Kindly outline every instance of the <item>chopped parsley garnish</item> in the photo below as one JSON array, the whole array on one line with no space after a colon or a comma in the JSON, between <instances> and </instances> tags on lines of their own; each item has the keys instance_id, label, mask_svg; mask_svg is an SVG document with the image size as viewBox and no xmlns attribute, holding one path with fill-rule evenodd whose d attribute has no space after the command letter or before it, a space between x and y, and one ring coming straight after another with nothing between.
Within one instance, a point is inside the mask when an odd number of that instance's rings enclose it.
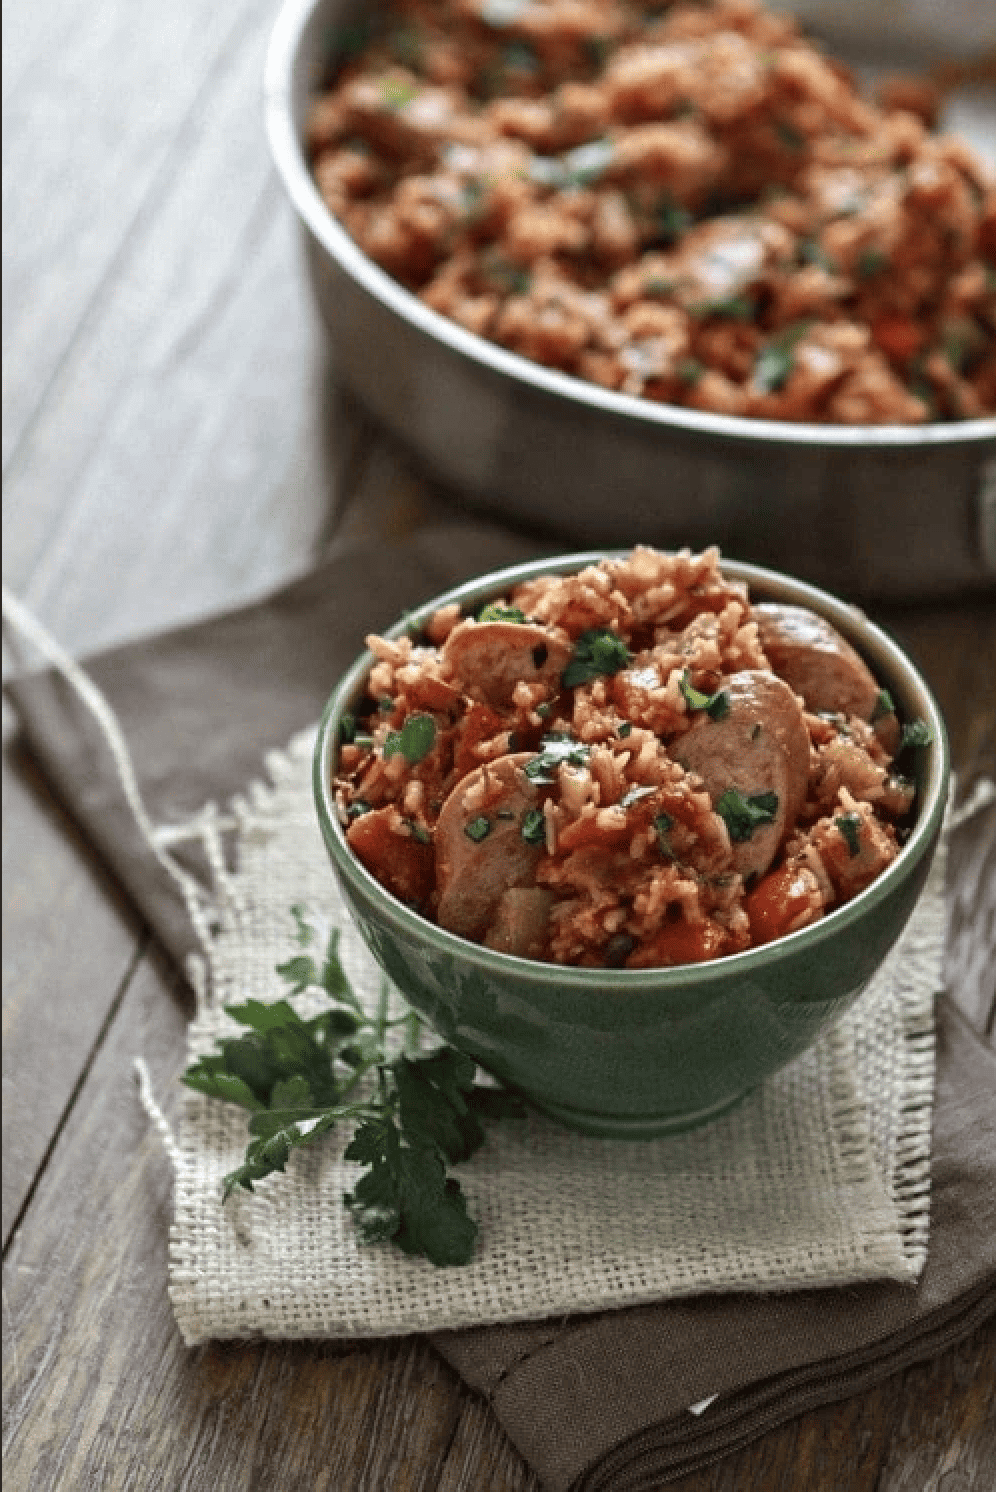
<instances>
[{"instance_id":1,"label":"chopped parsley garnish","mask_svg":"<svg viewBox=\"0 0 996 1492\"><path fill-rule=\"evenodd\" d=\"M776 392L784 385L793 369L796 345L808 329L808 322L796 324L782 331L761 350L755 362L753 372L753 384L758 393Z\"/></svg>"},{"instance_id":2,"label":"chopped parsley garnish","mask_svg":"<svg viewBox=\"0 0 996 1492\"><path fill-rule=\"evenodd\" d=\"M328 997L328 1008L305 1020L285 998L268 1004L252 999L225 1009L245 1034L220 1041L217 1052L200 1057L183 1075L184 1084L210 1097L237 1104L249 1112L249 1139L242 1164L223 1178L223 1201L238 1187L252 1192L257 1181L285 1169L292 1150L312 1144L344 1119L357 1125L343 1156L368 1168L344 1199L364 1243L391 1240L406 1253L423 1255L438 1266L464 1264L473 1256L477 1232L458 1181L447 1174L447 1166L468 1159L486 1138L478 1116L522 1115L522 1105L504 1090L477 1086L475 1062L447 1046L417 1056L422 1025L414 1011L389 1019L387 982L383 981L377 1012L369 1016L352 989L338 956L339 929L332 930L323 960L307 951L315 935L300 906L293 908L301 951L276 969L293 996L316 986ZM387 1047L389 1032L398 1026L405 1030L407 1052L393 1057Z\"/></svg>"},{"instance_id":3,"label":"chopped parsley garnish","mask_svg":"<svg viewBox=\"0 0 996 1492\"><path fill-rule=\"evenodd\" d=\"M503 70L531 74L538 72L540 68L540 60L534 48L527 42L522 39L508 43L502 52L501 65Z\"/></svg>"},{"instance_id":4,"label":"chopped parsley garnish","mask_svg":"<svg viewBox=\"0 0 996 1492\"><path fill-rule=\"evenodd\" d=\"M582 49L590 65L595 69L600 71L604 66L612 50L612 42L604 36L589 36L582 39Z\"/></svg>"},{"instance_id":5,"label":"chopped parsley garnish","mask_svg":"<svg viewBox=\"0 0 996 1492\"><path fill-rule=\"evenodd\" d=\"M704 365L698 360L694 358L685 358L677 365L676 374L680 381L690 387L698 383L705 371Z\"/></svg>"},{"instance_id":6,"label":"chopped parsley garnish","mask_svg":"<svg viewBox=\"0 0 996 1492\"><path fill-rule=\"evenodd\" d=\"M928 746L933 740L933 733L925 721L919 719L903 726L900 744L900 750L910 747L918 748Z\"/></svg>"},{"instance_id":7,"label":"chopped parsley garnish","mask_svg":"<svg viewBox=\"0 0 996 1492\"><path fill-rule=\"evenodd\" d=\"M372 28L370 20L363 19L352 24L335 28L331 43L331 55L338 59L344 59L356 57L365 50L371 40Z\"/></svg>"},{"instance_id":8,"label":"chopped parsley garnish","mask_svg":"<svg viewBox=\"0 0 996 1492\"><path fill-rule=\"evenodd\" d=\"M563 161L565 177L564 186L583 188L592 184L600 178L611 163L614 153L614 145L609 139L598 139L579 146L565 154Z\"/></svg>"},{"instance_id":9,"label":"chopped parsley garnish","mask_svg":"<svg viewBox=\"0 0 996 1492\"><path fill-rule=\"evenodd\" d=\"M871 278L882 272L888 264L888 257L880 250L872 248L863 251L859 256L856 267L858 276L863 279Z\"/></svg>"},{"instance_id":10,"label":"chopped parsley garnish","mask_svg":"<svg viewBox=\"0 0 996 1492\"><path fill-rule=\"evenodd\" d=\"M837 816L834 822L844 840L847 844L850 858L856 857L861 853L860 832L862 823L861 816L855 813Z\"/></svg>"},{"instance_id":11,"label":"chopped parsley garnish","mask_svg":"<svg viewBox=\"0 0 996 1492\"><path fill-rule=\"evenodd\" d=\"M408 716L400 730L389 732L383 747L383 755L385 760L400 752L409 764L415 765L422 761L432 749L435 741L436 729L435 722L430 715L416 713Z\"/></svg>"},{"instance_id":12,"label":"chopped parsley garnish","mask_svg":"<svg viewBox=\"0 0 996 1492\"><path fill-rule=\"evenodd\" d=\"M622 721L617 728L617 734L619 738L627 738L631 733L633 728L631 722L627 721Z\"/></svg>"},{"instance_id":13,"label":"chopped parsley garnish","mask_svg":"<svg viewBox=\"0 0 996 1492\"><path fill-rule=\"evenodd\" d=\"M548 785L553 783L555 770L562 764L584 766L589 757L591 749L566 734L552 733L542 738L539 753L523 766L522 770L528 779L537 785Z\"/></svg>"},{"instance_id":14,"label":"chopped parsley garnish","mask_svg":"<svg viewBox=\"0 0 996 1492\"><path fill-rule=\"evenodd\" d=\"M372 805L364 799L357 799L347 806L346 811L347 819L352 820L372 811Z\"/></svg>"},{"instance_id":15,"label":"chopped parsley garnish","mask_svg":"<svg viewBox=\"0 0 996 1492\"><path fill-rule=\"evenodd\" d=\"M395 707L395 701L389 697L385 697L377 700L377 711L384 714L391 714Z\"/></svg>"},{"instance_id":16,"label":"chopped parsley garnish","mask_svg":"<svg viewBox=\"0 0 996 1492\"><path fill-rule=\"evenodd\" d=\"M817 240L811 238L801 240L798 247L798 256L803 263L814 264L828 273L836 273L836 263L825 251Z\"/></svg>"},{"instance_id":17,"label":"chopped parsley garnish","mask_svg":"<svg viewBox=\"0 0 996 1492\"><path fill-rule=\"evenodd\" d=\"M692 213L674 202L669 196L665 195L656 205L653 212L653 229L655 239L667 245L675 243L693 223Z\"/></svg>"},{"instance_id":18,"label":"chopped parsley garnish","mask_svg":"<svg viewBox=\"0 0 996 1492\"><path fill-rule=\"evenodd\" d=\"M752 321L755 315L755 306L751 300L743 296L735 296L730 298L700 302L688 307L689 314L697 318L715 316L744 321Z\"/></svg>"},{"instance_id":19,"label":"chopped parsley garnish","mask_svg":"<svg viewBox=\"0 0 996 1492\"><path fill-rule=\"evenodd\" d=\"M690 709L705 711L713 721L720 721L730 713L731 705L728 691L721 689L710 695L699 690L692 685L690 671L686 669L680 681L680 690Z\"/></svg>"},{"instance_id":20,"label":"chopped parsley garnish","mask_svg":"<svg viewBox=\"0 0 996 1492\"><path fill-rule=\"evenodd\" d=\"M492 828L491 822L486 816L478 815L464 826L464 834L475 843L479 843L489 836Z\"/></svg>"},{"instance_id":21,"label":"chopped parsley garnish","mask_svg":"<svg viewBox=\"0 0 996 1492\"><path fill-rule=\"evenodd\" d=\"M632 655L620 637L608 628L586 630L577 640L573 656L562 675L562 683L565 688L575 688L599 676L611 676L623 669L632 659Z\"/></svg>"},{"instance_id":22,"label":"chopped parsley garnish","mask_svg":"<svg viewBox=\"0 0 996 1492\"><path fill-rule=\"evenodd\" d=\"M341 744L349 744L353 742L356 734L357 723L356 715L351 712L344 712L340 720L338 736Z\"/></svg>"},{"instance_id":23,"label":"chopped parsley garnish","mask_svg":"<svg viewBox=\"0 0 996 1492\"><path fill-rule=\"evenodd\" d=\"M529 844L539 844L545 842L546 832L545 816L540 809L529 809L524 816L521 827L521 838Z\"/></svg>"},{"instance_id":24,"label":"chopped parsley garnish","mask_svg":"<svg viewBox=\"0 0 996 1492\"><path fill-rule=\"evenodd\" d=\"M654 818L654 828L657 838L659 852L664 859L674 859L674 853L668 838L670 831L674 825L674 820L669 814L662 812Z\"/></svg>"},{"instance_id":25,"label":"chopped parsley garnish","mask_svg":"<svg viewBox=\"0 0 996 1492\"><path fill-rule=\"evenodd\" d=\"M431 835L425 828L418 824L413 822L411 827L412 837L417 843L427 845L431 843Z\"/></svg>"},{"instance_id":26,"label":"chopped parsley garnish","mask_svg":"<svg viewBox=\"0 0 996 1492\"><path fill-rule=\"evenodd\" d=\"M878 693L869 718L870 723L874 723L884 717L895 713L895 706L892 698L888 690L882 689Z\"/></svg>"},{"instance_id":27,"label":"chopped parsley garnish","mask_svg":"<svg viewBox=\"0 0 996 1492\"><path fill-rule=\"evenodd\" d=\"M800 133L792 124L784 120L778 120L775 125L775 131L780 141L789 149L795 151L801 150L806 142Z\"/></svg>"},{"instance_id":28,"label":"chopped parsley garnish","mask_svg":"<svg viewBox=\"0 0 996 1492\"><path fill-rule=\"evenodd\" d=\"M510 295L526 295L530 289L531 279L528 270L503 258L495 252L487 251L480 260L480 269L485 278L499 289Z\"/></svg>"},{"instance_id":29,"label":"chopped parsley garnish","mask_svg":"<svg viewBox=\"0 0 996 1492\"><path fill-rule=\"evenodd\" d=\"M405 78L392 78L385 79L381 86L381 99L385 106L393 110L401 110L417 96L418 88Z\"/></svg>"},{"instance_id":30,"label":"chopped parsley garnish","mask_svg":"<svg viewBox=\"0 0 996 1492\"><path fill-rule=\"evenodd\" d=\"M751 838L756 829L773 822L778 808L778 797L773 791L746 797L737 789L732 787L725 790L715 805L716 811L725 821L732 842L746 842Z\"/></svg>"},{"instance_id":31,"label":"chopped parsley garnish","mask_svg":"<svg viewBox=\"0 0 996 1492\"><path fill-rule=\"evenodd\" d=\"M526 616L519 608L512 606L506 606L500 603L488 603L478 613L476 619L479 623L496 622L509 622L519 624L526 622Z\"/></svg>"}]
</instances>

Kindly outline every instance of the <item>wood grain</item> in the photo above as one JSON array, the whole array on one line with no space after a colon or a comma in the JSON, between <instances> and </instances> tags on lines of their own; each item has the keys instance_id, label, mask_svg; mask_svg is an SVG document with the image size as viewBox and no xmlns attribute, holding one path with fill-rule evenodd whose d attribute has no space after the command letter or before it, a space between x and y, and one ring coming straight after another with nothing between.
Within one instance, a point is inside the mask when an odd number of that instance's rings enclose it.
<instances>
[{"instance_id":1,"label":"wood grain","mask_svg":"<svg viewBox=\"0 0 996 1492\"><path fill-rule=\"evenodd\" d=\"M13 937L5 947L3 978L3 1106L4 1116L3 1231L4 1247L44 1162L48 1149L71 1108L73 1097L112 1013L115 999L139 953L143 929L133 907L98 862L47 787L33 761L9 738L10 723L5 714L3 765L4 924ZM85 970L79 962L85 949Z\"/></svg>"}]
</instances>

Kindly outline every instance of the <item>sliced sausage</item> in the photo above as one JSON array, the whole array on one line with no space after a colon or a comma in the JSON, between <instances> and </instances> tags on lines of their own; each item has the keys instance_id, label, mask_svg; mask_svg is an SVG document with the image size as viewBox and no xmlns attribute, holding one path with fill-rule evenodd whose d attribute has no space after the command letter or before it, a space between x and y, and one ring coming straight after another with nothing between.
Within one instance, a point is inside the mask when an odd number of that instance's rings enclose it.
<instances>
[{"instance_id":1,"label":"sliced sausage","mask_svg":"<svg viewBox=\"0 0 996 1492\"><path fill-rule=\"evenodd\" d=\"M719 720L702 714L690 730L675 741L672 754L686 768L701 777L715 808L729 789L735 789L745 800L772 792L777 799L772 820L740 828L741 838L731 829L734 868L744 877L764 875L788 832L792 828L806 798L811 746L799 704L789 684L763 671L743 671L729 676L722 686L729 698L729 712Z\"/></svg>"},{"instance_id":2,"label":"sliced sausage","mask_svg":"<svg viewBox=\"0 0 996 1492\"><path fill-rule=\"evenodd\" d=\"M547 944L549 911L554 899L552 892L540 887L512 887L503 893L496 909L494 921L484 939L486 947L523 957L543 958Z\"/></svg>"},{"instance_id":3,"label":"sliced sausage","mask_svg":"<svg viewBox=\"0 0 996 1492\"><path fill-rule=\"evenodd\" d=\"M545 846L525 841L521 833L525 813L540 806L540 792L521 769L535 754L526 752L502 757L469 773L454 787L444 803L435 830L436 880L440 895L436 918L441 926L464 937L480 941L494 921L500 901L508 888L534 885L536 865Z\"/></svg>"},{"instance_id":4,"label":"sliced sausage","mask_svg":"<svg viewBox=\"0 0 996 1492\"><path fill-rule=\"evenodd\" d=\"M850 643L826 620L806 608L775 603L761 603L753 606L753 616L758 625L759 639L774 671L802 696L811 711L854 715L868 722L876 712L881 696L880 686L863 660ZM894 754L899 742L898 723L891 711L875 720L876 731L887 751Z\"/></svg>"},{"instance_id":5,"label":"sliced sausage","mask_svg":"<svg viewBox=\"0 0 996 1492\"><path fill-rule=\"evenodd\" d=\"M468 696L497 708L512 707L515 687L521 680L531 684L542 682L552 694L559 689L560 677L571 656L570 643L538 624L500 621L478 623L469 618L452 630L443 647L444 670Z\"/></svg>"}]
</instances>

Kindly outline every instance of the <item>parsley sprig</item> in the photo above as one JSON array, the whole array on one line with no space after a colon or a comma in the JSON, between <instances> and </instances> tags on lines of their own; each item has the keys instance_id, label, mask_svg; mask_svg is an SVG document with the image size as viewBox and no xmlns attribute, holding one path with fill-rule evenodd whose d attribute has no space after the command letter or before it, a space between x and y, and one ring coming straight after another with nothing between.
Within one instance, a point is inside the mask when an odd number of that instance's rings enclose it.
<instances>
[{"instance_id":1,"label":"parsley sprig","mask_svg":"<svg viewBox=\"0 0 996 1492\"><path fill-rule=\"evenodd\" d=\"M606 628L587 629L577 640L573 655L562 675L562 683L565 688L575 688L601 675L614 675L626 666L632 659L632 655L624 642L617 634Z\"/></svg>"},{"instance_id":2,"label":"parsley sprig","mask_svg":"<svg viewBox=\"0 0 996 1492\"><path fill-rule=\"evenodd\" d=\"M720 689L711 694L707 694L697 689L691 682L691 671L685 669L679 682L680 690L690 710L703 710L713 721L720 721L730 713L731 704L728 690Z\"/></svg>"},{"instance_id":3,"label":"parsley sprig","mask_svg":"<svg viewBox=\"0 0 996 1492\"><path fill-rule=\"evenodd\" d=\"M485 1140L480 1117L521 1114L521 1105L510 1092L477 1084L475 1062L447 1045L421 1055L422 1024L414 1011L389 1017L387 980L383 980L377 1011L369 1016L353 990L338 955L339 929L333 929L320 960L310 950L317 934L301 906L293 907L299 952L277 967L291 997L320 988L329 1006L311 1018L302 1017L287 998L268 1004L254 999L225 1009L245 1033L221 1041L217 1052L203 1056L182 1076L186 1086L249 1110L249 1139L243 1163L223 1179L223 1198L285 1168L292 1150L311 1144L345 1119L357 1124L343 1157L368 1167L344 1201L364 1242L391 1240L406 1253L423 1255L438 1266L464 1264L472 1257L478 1231L458 1182L447 1168L469 1158ZM389 1034L402 1027L404 1050L392 1057L388 1051Z\"/></svg>"},{"instance_id":4,"label":"parsley sprig","mask_svg":"<svg viewBox=\"0 0 996 1492\"><path fill-rule=\"evenodd\" d=\"M778 807L778 797L773 791L745 797L736 787L727 788L715 804L716 811L725 821L732 842L748 842L757 828L774 822Z\"/></svg>"},{"instance_id":5,"label":"parsley sprig","mask_svg":"<svg viewBox=\"0 0 996 1492\"><path fill-rule=\"evenodd\" d=\"M525 764L522 769L527 778L536 786L551 785L556 781L556 771L560 765L583 766L590 758L590 748L567 734L559 732L550 732L542 737L538 754Z\"/></svg>"}]
</instances>

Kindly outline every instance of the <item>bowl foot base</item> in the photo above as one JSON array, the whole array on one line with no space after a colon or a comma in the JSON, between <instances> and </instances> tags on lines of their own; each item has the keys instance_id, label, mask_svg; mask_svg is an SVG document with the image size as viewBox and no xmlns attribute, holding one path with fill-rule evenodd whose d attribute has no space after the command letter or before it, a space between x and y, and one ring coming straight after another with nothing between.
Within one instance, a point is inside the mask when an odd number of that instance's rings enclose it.
<instances>
[{"instance_id":1,"label":"bowl foot base","mask_svg":"<svg viewBox=\"0 0 996 1492\"><path fill-rule=\"evenodd\" d=\"M719 1117L733 1108L745 1098L752 1089L747 1088L699 1110L631 1117L598 1113L557 1104L538 1103L526 1095L526 1101L539 1112L569 1128L592 1136L625 1140L652 1139L697 1128Z\"/></svg>"}]
</instances>

